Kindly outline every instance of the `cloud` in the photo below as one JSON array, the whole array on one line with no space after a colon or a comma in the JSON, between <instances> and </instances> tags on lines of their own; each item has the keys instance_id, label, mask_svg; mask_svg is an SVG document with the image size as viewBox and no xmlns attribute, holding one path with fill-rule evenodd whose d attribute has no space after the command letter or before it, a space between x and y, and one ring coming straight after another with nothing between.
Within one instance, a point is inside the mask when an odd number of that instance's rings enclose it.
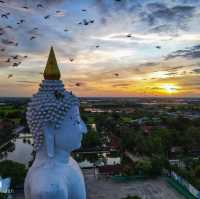
<instances>
[{"instance_id":1,"label":"cloud","mask_svg":"<svg viewBox=\"0 0 200 199\"><path fill-rule=\"evenodd\" d=\"M185 58L196 59L200 58L200 45L198 45L200 44L196 45L192 47L181 50L178 50L169 54L165 59L167 60L180 57Z\"/></svg>"},{"instance_id":2,"label":"cloud","mask_svg":"<svg viewBox=\"0 0 200 199\"><path fill-rule=\"evenodd\" d=\"M63 2L65 0L36 0L36 2L42 2L47 4L51 3L49 4L58 4Z\"/></svg>"},{"instance_id":3,"label":"cloud","mask_svg":"<svg viewBox=\"0 0 200 199\"><path fill-rule=\"evenodd\" d=\"M106 1L100 0L96 0L95 3L96 7L98 8L100 12L105 14L106 15L110 15L110 11L109 7L106 3Z\"/></svg>"},{"instance_id":4,"label":"cloud","mask_svg":"<svg viewBox=\"0 0 200 199\"><path fill-rule=\"evenodd\" d=\"M184 68L185 67L187 66L174 66L176 67L171 67L168 69L166 70L168 71L172 71Z\"/></svg>"},{"instance_id":5,"label":"cloud","mask_svg":"<svg viewBox=\"0 0 200 199\"><path fill-rule=\"evenodd\" d=\"M131 85L130 83L123 83L119 84L113 84L112 87L127 87Z\"/></svg>"},{"instance_id":6,"label":"cloud","mask_svg":"<svg viewBox=\"0 0 200 199\"><path fill-rule=\"evenodd\" d=\"M28 6L33 4L33 2L36 6L39 2L40 4L49 5L54 5L62 3L64 0L36 0L29 2L31 1L23 0L6 0L6 4L17 3L19 6L20 4L24 6L26 6L24 5Z\"/></svg>"},{"instance_id":7,"label":"cloud","mask_svg":"<svg viewBox=\"0 0 200 199\"><path fill-rule=\"evenodd\" d=\"M11 45L15 46L17 42L18 41L13 40L3 39L1 41L2 44L7 45Z\"/></svg>"},{"instance_id":8,"label":"cloud","mask_svg":"<svg viewBox=\"0 0 200 199\"><path fill-rule=\"evenodd\" d=\"M179 82L180 86L184 88L185 87L193 89L198 88L200 87L200 81L199 76L194 76L194 77L189 79L188 77L184 78L186 79Z\"/></svg>"},{"instance_id":9,"label":"cloud","mask_svg":"<svg viewBox=\"0 0 200 199\"><path fill-rule=\"evenodd\" d=\"M147 5L148 9L150 12L145 13L144 11L143 16L143 21L147 21L150 27L151 26L157 26L152 29L151 27L151 31L158 31L161 29L162 31L168 27L173 31L177 30L178 27L180 29L185 31L188 26L189 21L193 16L195 12L195 6L187 6L179 5L172 7L167 7L163 4L153 3L155 4L149 4ZM159 27L158 25L159 23ZM176 26L176 30L175 28Z\"/></svg>"},{"instance_id":10,"label":"cloud","mask_svg":"<svg viewBox=\"0 0 200 199\"><path fill-rule=\"evenodd\" d=\"M54 45L57 58L62 71L62 79L66 82L68 86L80 93L81 88L91 88L92 91L109 90L128 90L129 85L132 90L133 79L135 81L134 85L148 83L153 78L152 82L161 81L155 72L160 71L166 72L161 74L164 82L168 77L179 76L180 74L193 76L195 75L194 67L187 70L187 66L196 62L194 59L188 59L183 63L171 58L189 56L191 49L184 47L198 44L200 36L197 16L200 10L199 5L189 0L184 2L181 0L172 1L150 0L123 0L119 1L111 0L91 0L85 1L79 0L75 1L69 0L37 0L33 1L21 0L8 0L5 6L5 10L12 12L8 19L2 19L1 27L4 28L8 25L12 25L14 29L6 29L6 34L1 36L0 45L7 47L5 52L0 52L0 58L1 74L3 78L11 71L15 72L16 77L22 77L18 83L30 84L43 77L38 73L43 70L48 54L49 46ZM4 62L13 55L27 55L29 57L17 68L7 67L10 65ZM84 19L95 19L94 23L87 26L77 24ZM199 56L197 46L196 48L190 58ZM19 43L18 47L8 43L10 40ZM21 19L25 19L25 23L21 24L16 23ZM37 8L38 3L44 4L44 8ZM52 15L49 19L45 20L44 15ZM80 86L74 86L77 82L85 83ZM30 40L30 36L36 36L36 39ZM114 73L119 73L119 77L115 78ZM23 9L22 6L28 6L30 9ZM69 58L74 58L73 62L69 62ZM155 48L158 45L162 47L159 49ZM130 33L133 37L126 37ZM14 79L10 79L8 83L9 84ZM176 51L181 48L184 51ZM81 91L89 93L89 89L86 91ZM80 10L84 8L86 12ZM56 13L57 9L61 12ZM183 70L187 72L183 74ZM140 80L146 79L144 82ZM70 82L67 80L74 80Z\"/></svg>"},{"instance_id":11,"label":"cloud","mask_svg":"<svg viewBox=\"0 0 200 199\"><path fill-rule=\"evenodd\" d=\"M160 90L160 87L149 87L150 89L155 90Z\"/></svg>"},{"instance_id":12,"label":"cloud","mask_svg":"<svg viewBox=\"0 0 200 199\"><path fill-rule=\"evenodd\" d=\"M32 81L20 80L15 82L23 83L34 84L38 83L40 82Z\"/></svg>"},{"instance_id":13,"label":"cloud","mask_svg":"<svg viewBox=\"0 0 200 199\"><path fill-rule=\"evenodd\" d=\"M178 3L186 4L190 4L188 5L192 4L197 5L199 2L200 4L200 0L177 0L180 2Z\"/></svg>"},{"instance_id":14,"label":"cloud","mask_svg":"<svg viewBox=\"0 0 200 199\"><path fill-rule=\"evenodd\" d=\"M158 64L158 62L146 62L148 63L140 64L141 68L142 67L154 66Z\"/></svg>"},{"instance_id":15,"label":"cloud","mask_svg":"<svg viewBox=\"0 0 200 199\"><path fill-rule=\"evenodd\" d=\"M171 72L166 74L169 76L173 76L177 74L176 72Z\"/></svg>"},{"instance_id":16,"label":"cloud","mask_svg":"<svg viewBox=\"0 0 200 199\"><path fill-rule=\"evenodd\" d=\"M94 4L101 14L102 14L107 17L111 17L112 15L116 13L123 12L123 11L129 13L138 13L139 10L141 10L142 6L140 3L140 0L136 0L132 1L123 0L118 2L114 0L113 1L99 0L95 0L94 3Z\"/></svg>"},{"instance_id":17,"label":"cloud","mask_svg":"<svg viewBox=\"0 0 200 199\"><path fill-rule=\"evenodd\" d=\"M158 2L153 2L155 3L150 3L146 5L147 9L152 12L157 12L155 11L163 10L167 9L166 5L162 3Z\"/></svg>"},{"instance_id":18,"label":"cloud","mask_svg":"<svg viewBox=\"0 0 200 199\"><path fill-rule=\"evenodd\" d=\"M200 74L200 68L195 68L197 69L193 69L193 72Z\"/></svg>"},{"instance_id":19,"label":"cloud","mask_svg":"<svg viewBox=\"0 0 200 199\"><path fill-rule=\"evenodd\" d=\"M151 33L155 33L164 34L162 33L166 34L167 33L174 36L174 37L177 36L178 36L177 31L177 27L172 25L173 24L164 24L162 25L154 26L154 27L149 29L149 32Z\"/></svg>"}]
</instances>

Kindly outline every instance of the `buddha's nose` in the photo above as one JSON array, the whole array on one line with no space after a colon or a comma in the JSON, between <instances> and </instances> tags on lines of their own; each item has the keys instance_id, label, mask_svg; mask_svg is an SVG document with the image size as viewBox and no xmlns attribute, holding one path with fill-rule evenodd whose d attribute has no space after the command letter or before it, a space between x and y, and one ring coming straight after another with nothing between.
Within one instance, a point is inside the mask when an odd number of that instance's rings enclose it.
<instances>
[{"instance_id":1,"label":"buddha's nose","mask_svg":"<svg viewBox=\"0 0 200 199\"><path fill-rule=\"evenodd\" d=\"M81 132L82 134L86 134L87 132L87 128L85 123L81 120L80 127Z\"/></svg>"}]
</instances>

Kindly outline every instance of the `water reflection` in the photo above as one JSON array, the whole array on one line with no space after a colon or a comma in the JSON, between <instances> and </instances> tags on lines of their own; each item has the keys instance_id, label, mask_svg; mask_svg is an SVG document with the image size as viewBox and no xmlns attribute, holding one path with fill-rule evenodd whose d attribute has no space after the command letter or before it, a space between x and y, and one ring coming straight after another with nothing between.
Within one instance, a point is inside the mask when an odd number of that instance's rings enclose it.
<instances>
[{"instance_id":1,"label":"water reflection","mask_svg":"<svg viewBox=\"0 0 200 199\"><path fill-rule=\"evenodd\" d=\"M21 138L17 138L14 143L15 148L14 149L13 151L7 152L7 155L0 159L3 160L12 160L26 165L27 167L29 163L29 161L31 161L33 157L32 154L33 149L32 146L32 140L30 139Z\"/></svg>"},{"instance_id":2,"label":"water reflection","mask_svg":"<svg viewBox=\"0 0 200 199\"><path fill-rule=\"evenodd\" d=\"M8 149L3 153L1 153L0 160L11 160L27 165L25 166L30 166L33 161L34 157L33 148L33 140L31 135L29 134L20 134L20 136L16 139L11 140L6 147ZM116 152L108 152L104 153L100 152L77 152L72 154L72 155L76 160L79 164L81 168L90 167L92 167L98 165L104 165L108 164L109 165L120 164L121 158L120 160L119 153L115 151Z\"/></svg>"}]
</instances>

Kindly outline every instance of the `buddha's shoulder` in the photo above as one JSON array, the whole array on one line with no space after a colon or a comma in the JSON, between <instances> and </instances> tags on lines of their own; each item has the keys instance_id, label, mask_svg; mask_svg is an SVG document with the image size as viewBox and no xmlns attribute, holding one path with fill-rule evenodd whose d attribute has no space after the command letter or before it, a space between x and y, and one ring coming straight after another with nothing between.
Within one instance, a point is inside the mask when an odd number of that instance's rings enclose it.
<instances>
[{"instance_id":1,"label":"buddha's shoulder","mask_svg":"<svg viewBox=\"0 0 200 199\"><path fill-rule=\"evenodd\" d=\"M69 159L69 166L73 167L80 168L77 162L71 157Z\"/></svg>"},{"instance_id":2,"label":"buddha's shoulder","mask_svg":"<svg viewBox=\"0 0 200 199\"><path fill-rule=\"evenodd\" d=\"M35 182L31 183L31 195L35 197L32 198L42 198L46 199L57 198L67 198L68 192L68 191L67 187L65 183L59 183L55 181L56 182L43 181L43 177L41 181L41 179L37 179L40 181L33 183Z\"/></svg>"},{"instance_id":3,"label":"buddha's shoulder","mask_svg":"<svg viewBox=\"0 0 200 199\"><path fill-rule=\"evenodd\" d=\"M79 175L83 175L82 174L81 170L77 162L72 158L71 157L69 163L70 167L69 165L71 172L73 172Z\"/></svg>"},{"instance_id":4,"label":"buddha's shoulder","mask_svg":"<svg viewBox=\"0 0 200 199\"><path fill-rule=\"evenodd\" d=\"M78 188L84 191L84 184L83 177L80 171L80 169L77 162L72 158L70 158L68 163L65 165L53 165L55 166L49 165L44 165L40 167L31 167L28 172L28 175L26 176L25 185L29 186L31 190L31 195L37 195L33 198L42 198L46 199L57 198L58 194L62 195L58 198L67 198L66 194L67 194L69 190L67 190L68 185L76 185L76 188Z\"/></svg>"},{"instance_id":5,"label":"buddha's shoulder","mask_svg":"<svg viewBox=\"0 0 200 199\"><path fill-rule=\"evenodd\" d=\"M45 198L43 199L50 198L57 198L58 194L59 194L62 196L66 196L66 195L68 192L66 184L67 184L65 179L61 178L53 171L49 172L48 169L45 173L43 170L39 169L33 172L29 173L28 177L27 182L31 190L31 195L35 197L32 198ZM67 197L63 197L66 198L68 198Z\"/></svg>"},{"instance_id":6,"label":"buddha's shoulder","mask_svg":"<svg viewBox=\"0 0 200 199\"><path fill-rule=\"evenodd\" d=\"M58 176L58 180L60 180L60 175L62 175L62 177L67 177L69 173L70 175L72 171L79 171L80 169L79 165L78 164L74 159L70 157L69 162L65 164L49 163L42 164L38 166L39 165L33 166L29 169L28 176L32 178L33 177L36 179L44 180L46 181L48 177L48 180L52 180L50 179L56 180Z\"/></svg>"}]
</instances>

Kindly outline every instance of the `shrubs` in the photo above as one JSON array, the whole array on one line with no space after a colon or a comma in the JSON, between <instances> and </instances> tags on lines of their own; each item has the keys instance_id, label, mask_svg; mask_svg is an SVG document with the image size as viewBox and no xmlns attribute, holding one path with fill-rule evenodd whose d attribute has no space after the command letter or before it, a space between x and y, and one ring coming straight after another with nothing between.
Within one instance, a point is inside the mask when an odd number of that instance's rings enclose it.
<instances>
[{"instance_id":1,"label":"shrubs","mask_svg":"<svg viewBox=\"0 0 200 199\"><path fill-rule=\"evenodd\" d=\"M152 164L150 160L141 160L143 161L138 161L135 166L135 172L140 175L144 175L147 176L151 175Z\"/></svg>"},{"instance_id":2,"label":"shrubs","mask_svg":"<svg viewBox=\"0 0 200 199\"><path fill-rule=\"evenodd\" d=\"M88 133L84 135L82 142L82 147L85 148L94 148L98 146L101 146L101 140L98 132L94 131L89 131Z\"/></svg>"},{"instance_id":3,"label":"shrubs","mask_svg":"<svg viewBox=\"0 0 200 199\"><path fill-rule=\"evenodd\" d=\"M7 199L7 194L3 193L0 193L0 199Z\"/></svg>"},{"instance_id":4,"label":"shrubs","mask_svg":"<svg viewBox=\"0 0 200 199\"><path fill-rule=\"evenodd\" d=\"M149 160L143 160L136 163L136 165L135 169L138 174L141 174L145 176L154 177L158 176L162 174L162 169L163 165L162 160L161 160L158 158L152 158Z\"/></svg>"},{"instance_id":5,"label":"shrubs","mask_svg":"<svg viewBox=\"0 0 200 199\"><path fill-rule=\"evenodd\" d=\"M121 198L124 199L143 199L141 197L137 196L128 196L125 198Z\"/></svg>"},{"instance_id":6,"label":"shrubs","mask_svg":"<svg viewBox=\"0 0 200 199\"><path fill-rule=\"evenodd\" d=\"M12 161L8 160L6 160L1 162L0 163L0 175L2 178L11 177L11 188L15 188L18 185L22 184L26 175L27 169L26 171L25 165Z\"/></svg>"},{"instance_id":7,"label":"shrubs","mask_svg":"<svg viewBox=\"0 0 200 199\"><path fill-rule=\"evenodd\" d=\"M194 171L194 176L199 179L200 177L200 165L198 165L192 170L194 170L193 173Z\"/></svg>"},{"instance_id":8,"label":"shrubs","mask_svg":"<svg viewBox=\"0 0 200 199\"><path fill-rule=\"evenodd\" d=\"M196 188L199 190L200 190L200 182L199 178L195 176L195 168L194 171L191 170L187 170L179 168L176 166L171 166L171 170L175 172L175 173L183 178ZM199 168L197 168L196 173L196 175L199 175Z\"/></svg>"},{"instance_id":9,"label":"shrubs","mask_svg":"<svg viewBox=\"0 0 200 199\"><path fill-rule=\"evenodd\" d=\"M161 175L162 173L163 164L163 160L162 159L157 157L154 157L150 159L140 160L134 163L130 163L123 161L123 169L122 171L124 175L128 176L132 176L137 175L147 177L156 177Z\"/></svg>"}]
</instances>

